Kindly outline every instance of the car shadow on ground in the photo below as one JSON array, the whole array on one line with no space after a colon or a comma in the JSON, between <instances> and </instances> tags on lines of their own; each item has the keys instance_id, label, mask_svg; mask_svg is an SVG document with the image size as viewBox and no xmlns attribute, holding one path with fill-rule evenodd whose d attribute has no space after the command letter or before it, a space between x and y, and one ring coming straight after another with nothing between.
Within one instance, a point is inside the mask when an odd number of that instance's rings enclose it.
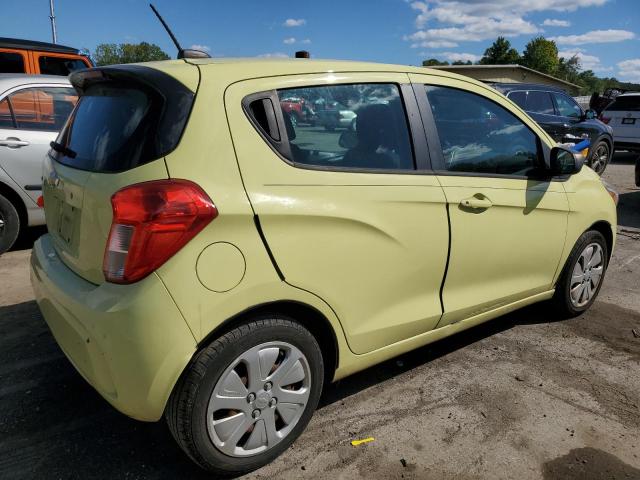
<instances>
[{"instance_id":1,"label":"car shadow on ground","mask_svg":"<svg viewBox=\"0 0 640 480\"><path fill-rule=\"evenodd\" d=\"M117 412L90 387L73 368L56 345L34 301L0 308L0 478L212 478L200 470L179 450L164 422L146 423L133 420ZM543 307L533 306L385 362L326 387L320 405L320 409L372 386L517 325L556 321Z\"/></svg>"},{"instance_id":2,"label":"car shadow on ground","mask_svg":"<svg viewBox=\"0 0 640 480\"><path fill-rule=\"evenodd\" d=\"M19 236L16 241L12 247L9 251L30 250L37 239L41 236L47 232L46 226L38 226L25 229Z\"/></svg>"},{"instance_id":3,"label":"car shadow on ground","mask_svg":"<svg viewBox=\"0 0 640 480\"><path fill-rule=\"evenodd\" d=\"M618 214L618 225L621 227L628 227L640 229L640 190L620 194L617 210Z\"/></svg>"}]
</instances>

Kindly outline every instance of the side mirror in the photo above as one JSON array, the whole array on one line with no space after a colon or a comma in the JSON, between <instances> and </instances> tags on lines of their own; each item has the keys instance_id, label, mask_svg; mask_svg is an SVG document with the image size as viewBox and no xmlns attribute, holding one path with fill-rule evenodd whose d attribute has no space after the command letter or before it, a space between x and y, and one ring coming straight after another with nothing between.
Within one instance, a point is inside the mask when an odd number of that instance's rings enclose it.
<instances>
[{"instance_id":1,"label":"side mirror","mask_svg":"<svg viewBox=\"0 0 640 480\"><path fill-rule=\"evenodd\" d=\"M579 153L574 152L564 147L556 146L550 151L550 170L553 175L570 175L579 173L584 163L584 157Z\"/></svg>"},{"instance_id":2,"label":"side mirror","mask_svg":"<svg viewBox=\"0 0 640 480\"><path fill-rule=\"evenodd\" d=\"M585 120L589 120L594 119L598 116L597 115L596 111L592 109L589 109L585 111L583 116Z\"/></svg>"}]
</instances>

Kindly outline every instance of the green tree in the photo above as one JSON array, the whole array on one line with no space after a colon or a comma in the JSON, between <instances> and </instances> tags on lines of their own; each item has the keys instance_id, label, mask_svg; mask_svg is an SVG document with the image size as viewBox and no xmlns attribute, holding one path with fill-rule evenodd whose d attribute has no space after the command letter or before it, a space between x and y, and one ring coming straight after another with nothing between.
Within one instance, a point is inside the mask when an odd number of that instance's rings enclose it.
<instances>
[{"instance_id":1,"label":"green tree","mask_svg":"<svg viewBox=\"0 0 640 480\"><path fill-rule=\"evenodd\" d=\"M548 40L541 36L531 40L525 47L522 58L522 64L527 67L538 71L544 73L551 75L555 74L559 64L557 44L554 41Z\"/></svg>"},{"instance_id":2,"label":"green tree","mask_svg":"<svg viewBox=\"0 0 640 480\"><path fill-rule=\"evenodd\" d=\"M171 58L157 45L144 42L136 44L99 44L94 51L93 58L97 66L143 62L159 60L166 60Z\"/></svg>"},{"instance_id":3,"label":"green tree","mask_svg":"<svg viewBox=\"0 0 640 480\"><path fill-rule=\"evenodd\" d=\"M473 63L469 60L465 62L461 60L457 60L453 62L452 61L452 65L472 65Z\"/></svg>"},{"instance_id":4,"label":"green tree","mask_svg":"<svg viewBox=\"0 0 640 480\"><path fill-rule=\"evenodd\" d=\"M437 59L433 58L429 58L431 59L424 60L421 64L425 67L434 66L442 66L449 65L449 62L445 61L441 61Z\"/></svg>"},{"instance_id":5,"label":"green tree","mask_svg":"<svg viewBox=\"0 0 640 480\"><path fill-rule=\"evenodd\" d=\"M558 66L556 70L556 76L572 83L577 83L579 79L579 74L581 67L578 56L575 55L567 59L560 56L558 63Z\"/></svg>"},{"instance_id":6,"label":"green tree","mask_svg":"<svg viewBox=\"0 0 640 480\"><path fill-rule=\"evenodd\" d=\"M512 48L510 42L500 35L490 47L486 49L483 56L479 62L481 64L489 65L510 64L517 64L520 60L520 56L518 52L515 48Z\"/></svg>"}]
</instances>

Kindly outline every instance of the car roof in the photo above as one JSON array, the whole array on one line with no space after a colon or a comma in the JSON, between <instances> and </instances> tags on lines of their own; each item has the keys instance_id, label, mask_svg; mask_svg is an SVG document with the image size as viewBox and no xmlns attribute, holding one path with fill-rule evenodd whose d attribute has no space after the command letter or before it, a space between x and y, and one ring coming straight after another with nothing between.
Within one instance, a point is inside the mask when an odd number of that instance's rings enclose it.
<instances>
[{"instance_id":1,"label":"car roof","mask_svg":"<svg viewBox=\"0 0 640 480\"><path fill-rule=\"evenodd\" d=\"M16 74L4 74L0 74L0 93L4 92L9 89L21 85L51 83L66 85L71 85L67 77L63 76L47 75Z\"/></svg>"},{"instance_id":2,"label":"car roof","mask_svg":"<svg viewBox=\"0 0 640 480\"><path fill-rule=\"evenodd\" d=\"M634 96L640 96L640 92L627 92L622 94L621 94L616 97L616 98Z\"/></svg>"},{"instance_id":3,"label":"car roof","mask_svg":"<svg viewBox=\"0 0 640 480\"><path fill-rule=\"evenodd\" d=\"M0 37L0 48L7 48L27 50L32 50L70 54L77 54L80 52L75 48L52 43L30 40Z\"/></svg>"},{"instance_id":4,"label":"car roof","mask_svg":"<svg viewBox=\"0 0 640 480\"><path fill-rule=\"evenodd\" d=\"M518 91L527 90L535 90L548 91L562 93L567 93L563 88L557 87L545 84L525 83L496 83L492 82L488 83L495 88L504 92Z\"/></svg>"}]
</instances>

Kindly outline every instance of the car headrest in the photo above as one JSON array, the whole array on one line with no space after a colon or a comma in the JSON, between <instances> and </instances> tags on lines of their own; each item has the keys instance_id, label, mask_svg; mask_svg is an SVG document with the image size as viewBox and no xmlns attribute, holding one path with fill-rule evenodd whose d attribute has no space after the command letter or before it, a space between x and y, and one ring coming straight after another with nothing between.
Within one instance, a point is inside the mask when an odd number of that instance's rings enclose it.
<instances>
[{"instance_id":1,"label":"car headrest","mask_svg":"<svg viewBox=\"0 0 640 480\"><path fill-rule=\"evenodd\" d=\"M356 131L358 139L358 146L363 149L371 151L375 150L381 145L385 143L385 138L389 133L389 124L393 122L389 106L385 104L371 104L358 109L357 114Z\"/></svg>"},{"instance_id":2,"label":"car headrest","mask_svg":"<svg viewBox=\"0 0 640 480\"><path fill-rule=\"evenodd\" d=\"M295 130L292 123L290 113L283 110L282 112L283 114L284 122L287 134L288 140L291 141L295 139L296 135Z\"/></svg>"}]
</instances>

